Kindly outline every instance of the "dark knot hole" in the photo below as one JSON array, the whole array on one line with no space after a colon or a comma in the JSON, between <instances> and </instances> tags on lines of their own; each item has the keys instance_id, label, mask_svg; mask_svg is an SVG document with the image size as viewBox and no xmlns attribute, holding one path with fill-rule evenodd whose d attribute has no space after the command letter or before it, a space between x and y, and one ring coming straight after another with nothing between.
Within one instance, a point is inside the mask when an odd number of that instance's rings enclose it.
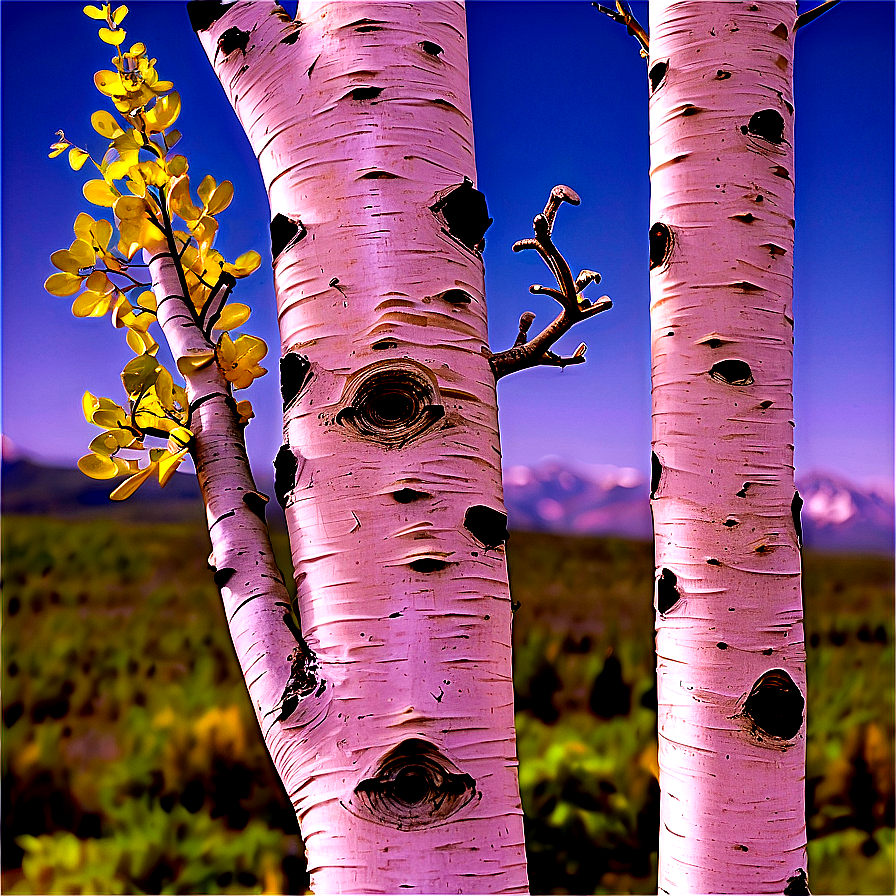
<instances>
[{"instance_id":1,"label":"dark knot hole","mask_svg":"<svg viewBox=\"0 0 896 896\"><path fill-rule=\"evenodd\" d=\"M398 772L393 781L392 790L396 799L409 805L414 805L424 802L430 793L430 783L429 778L424 769L418 766L410 766Z\"/></svg>"}]
</instances>

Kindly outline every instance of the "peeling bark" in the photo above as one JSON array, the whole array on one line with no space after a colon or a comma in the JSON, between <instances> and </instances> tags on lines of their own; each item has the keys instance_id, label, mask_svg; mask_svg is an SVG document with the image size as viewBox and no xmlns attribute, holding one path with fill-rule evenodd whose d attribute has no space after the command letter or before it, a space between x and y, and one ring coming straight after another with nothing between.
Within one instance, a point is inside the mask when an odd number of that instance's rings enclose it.
<instances>
[{"instance_id":1,"label":"peeling bark","mask_svg":"<svg viewBox=\"0 0 896 896\"><path fill-rule=\"evenodd\" d=\"M656 537L659 736L661 808L659 892L740 893L796 893L794 881L805 882L806 840L804 801L805 729L805 652L800 584L800 537L793 481L792 392L793 107L792 80L794 2L716 3L655 0L650 5L650 54L651 230L651 299L654 458L651 495Z\"/></svg>"},{"instance_id":2,"label":"peeling bark","mask_svg":"<svg viewBox=\"0 0 896 896\"><path fill-rule=\"evenodd\" d=\"M503 545L503 503L494 376L488 358L481 244L489 219L475 176L463 6L455 3L299 2L296 25L284 21L276 4L238 2L197 33L259 159L271 206L274 270L284 362L285 444L278 456L278 497L285 507L298 583L298 600L304 633L326 687L324 697L307 697L284 727L301 726L271 752L303 828L313 888L318 892L510 893L526 891L524 839L516 767L510 651L511 607ZM244 52L219 53L219 41L230 28L251 34Z\"/></svg>"}]
</instances>

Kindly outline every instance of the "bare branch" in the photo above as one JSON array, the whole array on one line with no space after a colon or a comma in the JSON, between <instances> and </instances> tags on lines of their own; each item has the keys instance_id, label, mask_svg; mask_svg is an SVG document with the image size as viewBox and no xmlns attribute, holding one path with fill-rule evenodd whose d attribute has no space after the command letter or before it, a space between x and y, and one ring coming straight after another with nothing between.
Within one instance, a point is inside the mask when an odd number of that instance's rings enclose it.
<instances>
[{"instance_id":1,"label":"bare branch","mask_svg":"<svg viewBox=\"0 0 896 896\"><path fill-rule=\"evenodd\" d=\"M592 5L615 21L626 26L628 33L636 38L641 45L640 55L646 59L649 53L649 36L647 32L640 24L634 16L628 3L616 1L615 10L593 1Z\"/></svg>"},{"instance_id":2,"label":"bare branch","mask_svg":"<svg viewBox=\"0 0 896 896\"><path fill-rule=\"evenodd\" d=\"M802 27L808 24L838 4L840 0L828 0L816 7L798 16L795 22L793 31L795 33Z\"/></svg>"},{"instance_id":3,"label":"bare branch","mask_svg":"<svg viewBox=\"0 0 896 896\"><path fill-rule=\"evenodd\" d=\"M582 343L571 357L561 357L550 350L554 343L577 323L612 307L612 303L605 295L594 304L581 294L588 284L600 282L600 274L585 268L574 280L569 265L554 245L551 236L557 212L563 201L576 206L581 202L578 195L568 187L560 185L554 187L543 212L535 217L533 224L535 237L517 241L513 246L514 251L535 249L553 273L559 288L536 285L530 286L530 293L550 296L561 305L561 313L538 335L530 339L528 333L536 314L528 310L520 317L519 332L511 349L491 355L490 362L497 379L514 371L540 365L565 367L570 364L583 363L586 347Z\"/></svg>"}]
</instances>

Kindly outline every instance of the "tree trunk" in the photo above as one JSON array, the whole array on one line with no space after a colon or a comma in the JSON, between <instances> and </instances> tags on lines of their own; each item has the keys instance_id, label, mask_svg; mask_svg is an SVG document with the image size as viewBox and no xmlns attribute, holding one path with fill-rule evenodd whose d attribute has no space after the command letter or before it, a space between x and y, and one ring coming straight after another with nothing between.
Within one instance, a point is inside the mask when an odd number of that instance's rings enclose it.
<instances>
[{"instance_id":1,"label":"tree trunk","mask_svg":"<svg viewBox=\"0 0 896 896\"><path fill-rule=\"evenodd\" d=\"M289 661L283 662L296 648L296 640L282 619L290 599L274 556L265 519L266 498L256 491L247 458L243 435L229 385L214 359L214 348L201 331L167 244L144 251L158 305L158 320L179 371L185 376L187 396L192 410L190 423L194 436L193 458L203 499L212 547L211 559L237 655L253 706L264 730L264 712L281 697L290 675ZM268 738L269 749L279 742Z\"/></svg>"},{"instance_id":2,"label":"tree trunk","mask_svg":"<svg viewBox=\"0 0 896 896\"><path fill-rule=\"evenodd\" d=\"M792 274L794 223L792 65L796 2L717 3L652 0L650 5L651 281L653 420L652 505L655 527L661 825L659 892L722 893L806 892L805 761L805 652L800 584L799 496L794 492L792 414Z\"/></svg>"},{"instance_id":3,"label":"tree trunk","mask_svg":"<svg viewBox=\"0 0 896 896\"><path fill-rule=\"evenodd\" d=\"M295 22L275 3L192 4L191 20L259 159L270 198L272 249L283 354L281 364L285 441L276 461L276 492L285 508L295 566L303 634L314 657L297 670L316 684L291 689L275 724L288 734L271 754L298 813L316 892L523 892L526 888L524 840L516 768L510 648L511 608L505 561L506 516L503 511L494 373L489 366L481 243L489 222L483 197L472 186L475 176L463 6L453 3L300 2Z\"/></svg>"}]
</instances>

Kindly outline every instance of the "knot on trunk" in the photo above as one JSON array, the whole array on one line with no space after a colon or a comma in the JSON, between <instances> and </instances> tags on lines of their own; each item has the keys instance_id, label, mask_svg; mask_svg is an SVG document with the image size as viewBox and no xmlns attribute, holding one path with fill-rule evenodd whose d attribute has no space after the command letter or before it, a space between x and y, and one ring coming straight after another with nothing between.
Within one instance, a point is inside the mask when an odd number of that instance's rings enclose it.
<instances>
[{"instance_id":1,"label":"knot on trunk","mask_svg":"<svg viewBox=\"0 0 896 896\"><path fill-rule=\"evenodd\" d=\"M744 706L743 715L751 721L758 733L764 733L773 737L788 740L796 737L802 725L805 700L797 685L784 669L772 669L760 676L751 689Z\"/></svg>"},{"instance_id":2,"label":"knot on trunk","mask_svg":"<svg viewBox=\"0 0 896 896\"><path fill-rule=\"evenodd\" d=\"M445 231L456 240L472 251L480 254L484 247L484 235L493 220L488 214L485 196L473 187L473 182L466 177L462 184L450 188L439 196L430 209L445 224Z\"/></svg>"},{"instance_id":3,"label":"knot on trunk","mask_svg":"<svg viewBox=\"0 0 896 896\"><path fill-rule=\"evenodd\" d=\"M336 422L351 429L363 438L377 442L387 448L401 447L433 427L444 415L437 383L427 369L409 360L380 362L360 370L349 386L343 400L343 407L336 415Z\"/></svg>"},{"instance_id":4,"label":"knot on trunk","mask_svg":"<svg viewBox=\"0 0 896 896\"><path fill-rule=\"evenodd\" d=\"M409 738L388 752L373 768L369 776L362 779L344 806L357 816L373 822L403 830L413 830L442 824L473 800L481 796L472 777L462 772L432 744L419 738Z\"/></svg>"}]
</instances>

